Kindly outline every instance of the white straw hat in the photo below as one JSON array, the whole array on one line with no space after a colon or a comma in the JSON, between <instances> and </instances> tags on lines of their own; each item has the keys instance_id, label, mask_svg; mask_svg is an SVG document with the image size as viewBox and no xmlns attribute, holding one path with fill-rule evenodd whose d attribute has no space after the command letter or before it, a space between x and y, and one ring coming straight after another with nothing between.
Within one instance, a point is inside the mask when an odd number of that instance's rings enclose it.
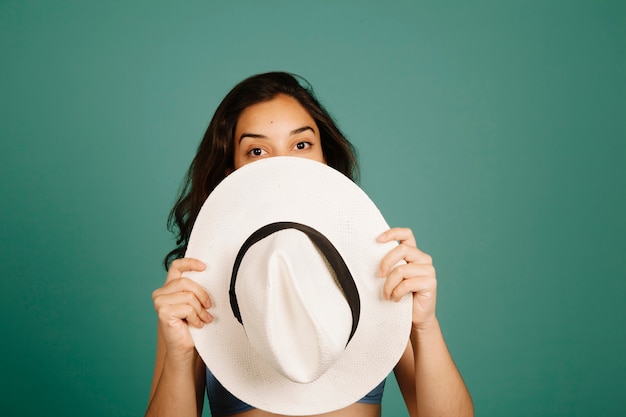
<instances>
[{"instance_id":1,"label":"white straw hat","mask_svg":"<svg viewBox=\"0 0 626 417\"><path fill-rule=\"evenodd\" d=\"M359 187L341 173L321 163L297 157L272 157L249 164L233 172L216 187L203 205L192 230L186 256L202 260L208 267L203 271L184 274L207 288L213 303L211 311L216 320L200 329L189 327L198 353L219 382L239 399L259 409L286 415L307 415L324 413L345 407L358 401L380 383L397 363L408 343L411 321L411 296L406 296L398 303L382 299L383 278L375 276L380 261L397 243L378 243L375 238L389 228L376 206Z\"/></svg>"}]
</instances>

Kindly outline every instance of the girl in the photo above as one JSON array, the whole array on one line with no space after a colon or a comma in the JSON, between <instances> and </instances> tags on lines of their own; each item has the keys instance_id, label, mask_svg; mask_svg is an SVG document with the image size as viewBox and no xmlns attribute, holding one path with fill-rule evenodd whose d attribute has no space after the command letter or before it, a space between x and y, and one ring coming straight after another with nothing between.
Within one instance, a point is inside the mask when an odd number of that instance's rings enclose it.
<instances>
[{"instance_id":1,"label":"girl","mask_svg":"<svg viewBox=\"0 0 626 417\"><path fill-rule=\"evenodd\" d=\"M201 416L204 394L206 388L213 416L264 417L272 414L256 409L237 399L215 380L196 352L187 326L209 326L213 318L207 310L211 307L210 295L201 286L181 275L188 271L202 271L206 266L201 261L183 257L194 222L203 203L218 183L234 170L261 158L277 156L297 156L323 162L354 180L358 179L358 168L354 149L313 94L310 88L302 86L296 77L288 73L276 72L252 76L233 88L216 110L186 176L183 188L169 218L169 225L177 231L177 247L165 257L165 268L169 267L165 284L152 294L158 317L157 353L149 405L145 416ZM436 277L431 257L418 249L411 229L393 227L378 238L379 242L396 241L401 243L382 259L378 273L385 280L383 296L392 302L411 292L413 297L412 330L404 353L394 370L410 416L473 416L473 407L469 393L447 349L435 314L436 294ZM384 382L355 404L324 415L336 417L380 417ZM401 259L407 263L394 267Z\"/></svg>"}]
</instances>

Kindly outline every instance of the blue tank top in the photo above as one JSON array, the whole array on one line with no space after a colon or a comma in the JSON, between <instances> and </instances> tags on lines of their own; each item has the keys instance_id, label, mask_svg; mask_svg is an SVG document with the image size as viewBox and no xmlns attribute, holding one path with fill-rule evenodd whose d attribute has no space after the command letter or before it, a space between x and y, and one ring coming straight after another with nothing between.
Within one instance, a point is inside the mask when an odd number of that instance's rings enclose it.
<instances>
[{"instance_id":1,"label":"blue tank top","mask_svg":"<svg viewBox=\"0 0 626 417\"><path fill-rule=\"evenodd\" d=\"M226 389L214 376L207 367L206 374L206 388L212 417L221 417L254 409L255 408L237 398ZM381 404L383 393L386 380L383 380L380 384L364 397L358 401L359 403L376 404Z\"/></svg>"}]
</instances>

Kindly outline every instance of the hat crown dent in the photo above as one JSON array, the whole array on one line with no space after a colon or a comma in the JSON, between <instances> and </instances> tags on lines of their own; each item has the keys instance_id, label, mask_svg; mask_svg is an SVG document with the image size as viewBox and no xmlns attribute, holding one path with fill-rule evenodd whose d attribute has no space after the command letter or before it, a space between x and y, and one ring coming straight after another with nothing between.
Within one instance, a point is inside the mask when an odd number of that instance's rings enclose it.
<instances>
[{"instance_id":1,"label":"hat crown dent","mask_svg":"<svg viewBox=\"0 0 626 417\"><path fill-rule=\"evenodd\" d=\"M237 279L236 290L241 312L242 323L248 340L260 359L265 361L275 370L293 382L304 384L314 381L322 375L339 359L349 340L352 323L351 310L331 268L319 250L305 234L295 229L285 229L266 237L252 246L242 260Z\"/></svg>"}]
</instances>

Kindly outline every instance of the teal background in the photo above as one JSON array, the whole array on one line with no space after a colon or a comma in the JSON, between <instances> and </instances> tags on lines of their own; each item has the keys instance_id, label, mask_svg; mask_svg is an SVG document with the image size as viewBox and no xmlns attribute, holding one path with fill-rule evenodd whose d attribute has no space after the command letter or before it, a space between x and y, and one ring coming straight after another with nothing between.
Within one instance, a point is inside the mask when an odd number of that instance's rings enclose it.
<instances>
[{"instance_id":1,"label":"teal background","mask_svg":"<svg viewBox=\"0 0 626 417\"><path fill-rule=\"evenodd\" d=\"M149 391L155 346L156 319L150 295L165 279L160 261L174 243L164 224L183 175L218 102L235 83L252 74L279 68L306 76L358 149L362 163L362 185L392 224L412 227L422 248L434 257L439 279L438 312L448 344L472 394L478 416L626 416L626 284L626 5L624 1L362 1L358 2L302 1L226 2L197 1L0 1L0 215L2 286L0 293L0 416L136 416L144 413ZM391 379L384 397L384 416L407 416L397 387Z\"/></svg>"}]
</instances>

